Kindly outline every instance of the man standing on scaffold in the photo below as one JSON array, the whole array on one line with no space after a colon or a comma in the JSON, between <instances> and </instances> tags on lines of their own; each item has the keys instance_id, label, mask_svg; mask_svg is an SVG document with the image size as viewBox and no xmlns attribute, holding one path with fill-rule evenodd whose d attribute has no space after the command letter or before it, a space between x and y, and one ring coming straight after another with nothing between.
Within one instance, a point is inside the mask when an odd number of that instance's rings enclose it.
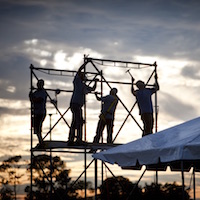
<instances>
[{"instance_id":1,"label":"man standing on scaffold","mask_svg":"<svg viewBox=\"0 0 200 200\"><path fill-rule=\"evenodd\" d=\"M112 143L112 138L114 122L114 117L116 108L118 103L118 99L117 94L118 90L116 88L112 88L110 91L110 94L102 97L99 97L96 92L95 94L97 100L103 102L101 113L99 117L99 119L96 131L96 135L94 138L93 144L94 143L99 143L100 137L102 137L103 131L106 125L107 127L107 143Z\"/></svg>"},{"instance_id":2,"label":"man standing on scaffold","mask_svg":"<svg viewBox=\"0 0 200 200\"><path fill-rule=\"evenodd\" d=\"M154 121L153 116L153 109L151 96L157 91L159 90L159 85L157 79L157 73L155 76L155 84L153 88L146 88L144 82L140 80L136 82L136 87L137 85L138 90L134 90L134 78L132 78L132 82L131 91L132 93L136 98L139 109L139 113L141 116L141 120L143 121L144 129L142 137L148 135L148 134L152 134L153 130L153 125Z\"/></svg>"},{"instance_id":3,"label":"man standing on scaffold","mask_svg":"<svg viewBox=\"0 0 200 200\"><path fill-rule=\"evenodd\" d=\"M86 79L85 74L86 73L80 71L83 70L86 64L84 63L79 69L73 81L73 84L74 88L70 103L70 108L72 112L72 120L69 135L68 145L72 145L74 144L75 134L75 130L77 130L77 137L76 144L79 145L83 144L84 143L82 140L82 135L83 131L82 130L84 121L83 119L82 108L85 103L85 95L95 90L96 88L97 83L98 79L94 79L95 82L94 83L93 87L91 87L85 84Z\"/></svg>"},{"instance_id":4,"label":"man standing on scaffold","mask_svg":"<svg viewBox=\"0 0 200 200\"><path fill-rule=\"evenodd\" d=\"M39 143L42 144L43 140L42 139L42 125L44 120L46 116L46 108L47 94L45 89L44 88L44 81L43 79L39 79L37 83L37 88L35 92L29 94L29 97L33 105L33 111L32 124L34 128L34 134L36 134L38 138Z\"/></svg>"}]
</instances>

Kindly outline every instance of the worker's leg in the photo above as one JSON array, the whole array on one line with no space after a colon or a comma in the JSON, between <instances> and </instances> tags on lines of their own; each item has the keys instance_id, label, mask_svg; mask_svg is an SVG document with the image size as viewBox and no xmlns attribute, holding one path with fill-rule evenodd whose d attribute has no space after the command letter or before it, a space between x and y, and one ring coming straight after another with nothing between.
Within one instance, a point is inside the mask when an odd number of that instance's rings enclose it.
<instances>
[{"instance_id":1,"label":"worker's leg","mask_svg":"<svg viewBox=\"0 0 200 200\"><path fill-rule=\"evenodd\" d=\"M80 143L82 142L83 132L83 123L82 108L80 107L78 108L77 117L77 126L76 124L77 128L77 142L81 142Z\"/></svg>"},{"instance_id":2,"label":"worker's leg","mask_svg":"<svg viewBox=\"0 0 200 200\"><path fill-rule=\"evenodd\" d=\"M70 129L69 134L69 139L68 137L69 143L75 142L74 141L75 135L76 123L77 125L76 116L77 114L76 109L76 105L75 104L71 104L70 107L72 114L72 120Z\"/></svg>"},{"instance_id":3,"label":"worker's leg","mask_svg":"<svg viewBox=\"0 0 200 200\"><path fill-rule=\"evenodd\" d=\"M143 136L145 136L149 134L152 134L153 130L153 114L151 113L145 113L141 115L144 126L144 129Z\"/></svg>"},{"instance_id":4,"label":"worker's leg","mask_svg":"<svg viewBox=\"0 0 200 200\"><path fill-rule=\"evenodd\" d=\"M100 119L99 119L96 131L96 136L94 137L94 141L92 142L96 143L99 143L100 137L101 137L106 124L104 120Z\"/></svg>"},{"instance_id":5,"label":"worker's leg","mask_svg":"<svg viewBox=\"0 0 200 200\"><path fill-rule=\"evenodd\" d=\"M42 143L43 139L42 141L42 125L44 120L46 116L46 114L38 114L34 116L34 134L36 134L38 138L39 143Z\"/></svg>"},{"instance_id":6,"label":"worker's leg","mask_svg":"<svg viewBox=\"0 0 200 200\"><path fill-rule=\"evenodd\" d=\"M107 143L112 143L112 139L113 129L113 120L112 119L108 119L106 120L107 124Z\"/></svg>"}]
</instances>

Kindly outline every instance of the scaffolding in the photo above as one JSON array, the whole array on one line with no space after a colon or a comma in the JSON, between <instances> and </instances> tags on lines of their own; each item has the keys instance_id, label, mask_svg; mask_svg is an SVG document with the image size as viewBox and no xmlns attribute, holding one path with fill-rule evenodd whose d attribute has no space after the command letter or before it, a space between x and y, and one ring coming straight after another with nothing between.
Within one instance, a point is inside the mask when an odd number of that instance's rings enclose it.
<instances>
[{"instance_id":1,"label":"scaffolding","mask_svg":"<svg viewBox=\"0 0 200 200\"><path fill-rule=\"evenodd\" d=\"M87 199L87 190L86 186L87 178L87 170L91 165L94 161L94 173L95 195L95 199L97 199L98 177L98 167L97 160L93 159L88 165L87 162L87 154L91 155L91 149L100 151L108 149L121 144L116 142L117 138L121 132L128 119L131 118L140 131L140 132L144 131L137 119L133 116L132 112L137 102L135 101L129 110L129 105L127 106L119 95L118 96L119 101L121 106L124 110L126 114L123 120L120 120L120 123L113 139L113 144L108 144L104 143L103 136L100 144L94 144L88 141L87 134L88 130L87 126L88 122L87 117L88 117L87 110L87 100L84 106L84 136L84 140L86 143L86 145L79 146L75 145L71 146L68 145L67 138L63 141L52 138L54 131L58 125L61 121L66 125L68 130L70 128L70 124L65 116L70 113L70 105L66 110L62 111L59 109L58 102L58 97L61 93L65 94L65 97L69 99L68 93L69 95L74 91L71 89L58 89L55 85L53 89L51 82L56 82L56 80L47 78L47 82L45 78L50 76L57 77L65 77L64 81L69 83L69 80L65 81L67 76L67 79L73 79L77 71L71 70L67 70L50 68L34 67L31 63L30 70L30 92L32 92L36 89L34 86L42 73L43 77L48 84L45 87L49 101L59 116L56 120L52 126L52 113L49 114L50 119L50 123L49 129L44 130L47 132L43 133L43 141L42 145L38 145L34 146L33 129L31 126L31 187L31 198L32 200L33 184L33 171L32 164L35 152L49 152L51 157L53 152L60 153L67 153L84 154L84 168L81 174L77 178L74 184L84 175L85 189L85 199ZM111 67L115 70L120 68L122 72L126 71L128 75L132 77L130 70L141 69L151 69L144 75L147 77L146 86L152 86L155 84L150 82L157 76L157 66L156 62L151 64L145 63L103 59L98 59L84 56L84 71L87 77L88 84L92 83L97 76L101 78L99 79L100 87L100 94L103 95L105 89L111 89L115 85L126 86L130 87L132 83L124 81L122 77L121 81L112 80L108 80L104 74L107 68ZM158 111L157 100L157 91L155 94L154 107L155 105L154 114L154 132L157 132ZM102 162L101 167L101 180L103 184L104 176L103 169L104 167L114 176L112 172L106 164ZM52 193L53 189L52 176L49 184L51 185L50 192ZM31 120L33 116L33 106L31 102ZM52 94L56 96L52 99ZM114 76L113 70L111 72ZM70 83L70 88L72 85Z\"/></svg>"}]
</instances>

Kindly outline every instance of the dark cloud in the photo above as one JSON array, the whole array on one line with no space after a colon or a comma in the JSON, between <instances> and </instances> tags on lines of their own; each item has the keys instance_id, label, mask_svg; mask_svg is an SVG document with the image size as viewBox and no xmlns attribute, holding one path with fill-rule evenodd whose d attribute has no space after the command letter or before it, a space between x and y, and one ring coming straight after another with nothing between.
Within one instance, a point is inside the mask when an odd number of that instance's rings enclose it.
<instances>
[{"instance_id":1,"label":"dark cloud","mask_svg":"<svg viewBox=\"0 0 200 200\"><path fill-rule=\"evenodd\" d=\"M0 79L0 84L1 98L15 99L19 99L22 100L27 99L28 93L30 86L29 87L30 77L29 67L30 65L30 60L22 56L16 54L12 54L11 56L10 54L10 60L7 61L3 60L0 61L0 68L1 72ZM11 92L7 91L7 87L12 87L16 88L15 92Z\"/></svg>"},{"instance_id":2,"label":"dark cloud","mask_svg":"<svg viewBox=\"0 0 200 200\"><path fill-rule=\"evenodd\" d=\"M28 108L11 109L6 107L0 107L0 116L4 115L8 115L17 116L19 117L23 115L28 115L30 113Z\"/></svg>"},{"instance_id":3,"label":"dark cloud","mask_svg":"<svg viewBox=\"0 0 200 200\"><path fill-rule=\"evenodd\" d=\"M199 67L195 66L185 66L181 71L181 75L182 75L187 78L194 79L198 79L199 81L200 77L200 71Z\"/></svg>"},{"instance_id":4,"label":"dark cloud","mask_svg":"<svg viewBox=\"0 0 200 200\"><path fill-rule=\"evenodd\" d=\"M147 1L114 1L99 1L85 1L51 1L47 4L43 1L20 1L20 3L14 3L14 1L5 1L2 5L2 19L6 20L3 31L7 37L11 38L15 44L16 40L21 41L25 38L34 38L45 39L51 41L62 42L64 41L69 44L75 46L83 46L94 49L109 57L113 55L113 52L132 55L139 49L144 54L151 55L159 54L167 56L178 56L173 53L184 52L188 55L198 59L197 52L193 50L199 45L198 39L199 33L198 23L199 15L199 9L198 2L192 1L189 3L186 1L161 1L155 0ZM115 49L108 44L116 41L121 42L121 46ZM15 36L11 29L15 30ZM192 48L193 54L190 53Z\"/></svg>"}]
</instances>

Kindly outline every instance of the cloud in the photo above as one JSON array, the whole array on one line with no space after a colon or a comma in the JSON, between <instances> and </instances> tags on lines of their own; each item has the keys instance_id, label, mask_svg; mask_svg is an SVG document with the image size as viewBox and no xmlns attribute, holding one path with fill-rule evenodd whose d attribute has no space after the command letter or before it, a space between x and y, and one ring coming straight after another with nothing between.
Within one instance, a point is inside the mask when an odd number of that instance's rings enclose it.
<instances>
[{"instance_id":1,"label":"cloud","mask_svg":"<svg viewBox=\"0 0 200 200\"><path fill-rule=\"evenodd\" d=\"M195 66L186 66L184 67L183 67L181 71L181 75L182 75L187 78L194 79L195 79L199 80L200 78L200 71L199 67Z\"/></svg>"},{"instance_id":2,"label":"cloud","mask_svg":"<svg viewBox=\"0 0 200 200\"><path fill-rule=\"evenodd\" d=\"M162 116L168 118L168 117L172 119L178 119L182 121L189 120L189 116L196 116L198 115L197 111L193 105L188 104L181 99L179 97L179 99L172 95L164 92L163 92L159 94L160 96L160 112L164 113L163 114Z\"/></svg>"},{"instance_id":3,"label":"cloud","mask_svg":"<svg viewBox=\"0 0 200 200\"><path fill-rule=\"evenodd\" d=\"M84 54L88 54L92 57L131 61L147 62L150 57L150 62L158 61L158 73L161 89L158 96L160 110L159 117L165 120L165 127L169 126L168 121L184 121L198 114L198 104L200 97L198 92L199 84L199 72L198 68L200 59L200 42L199 38L200 32L199 20L200 16L200 2L196 1L176 0L167 1L161 0L138 1L118 0L106 0L98 1L88 0L84 1L80 0L61 0L57 1L31 0L1 0L0 7L1 46L0 63L0 91L1 97L0 101L1 131L0 136L9 134L10 137L3 139L0 155L8 155L7 147L11 153L19 152L27 155L30 149L30 141L29 136L30 121L29 110L30 104L28 96L30 89L30 71L29 67L31 63L36 67L57 68L77 70L82 63ZM72 77L65 76L61 78L40 74L45 80L45 86L49 88L72 89ZM106 66L97 66L104 71L106 80L130 81L130 77L125 74L125 70ZM92 113L87 119L92 122L89 127L94 126L94 135L96 127L94 117L97 122L100 109L100 105L95 104L95 99L92 95L88 99L88 114ZM132 105L134 101L130 93L130 86L117 86L119 90L119 95L128 107ZM69 106L71 94L62 92L58 97L58 104L63 110ZM127 112L123 113L119 103L116 115L115 129L120 124ZM147 76L145 71L137 72L133 71L134 77L143 79ZM58 134L65 134L69 129L60 129ZM129 139L125 133L121 142ZM140 120L137 110L133 114ZM79 157L70 159L74 161L83 159ZM34 136L34 143L37 144L37 137ZM49 128L48 117L45 123ZM66 118L71 120L71 113ZM126 134L131 130L128 126ZM108 93L107 86L104 94ZM132 131L135 124L131 124ZM65 135L61 138L66 140ZM55 94L51 93L53 99Z\"/></svg>"},{"instance_id":4,"label":"cloud","mask_svg":"<svg viewBox=\"0 0 200 200\"><path fill-rule=\"evenodd\" d=\"M25 115L29 114L29 110L27 108L21 109L22 108L18 109L11 109L7 107L0 107L0 115L2 118L2 115L8 115L17 116L15 115L19 116L21 115Z\"/></svg>"},{"instance_id":5,"label":"cloud","mask_svg":"<svg viewBox=\"0 0 200 200\"><path fill-rule=\"evenodd\" d=\"M161 54L170 57L174 56L184 57L193 56L194 59L198 59L199 50L193 50L198 48L198 43L194 42L198 40L199 31L198 24L199 14L197 5L191 3L188 6L187 2L172 1L168 2L151 0L148 3L143 1L135 2L137 1L129 2L117 1L114 5L112 1L103 1L99 2L89 1L81 2L83 1L58 1L60 2L50 1L47 5L43 1L31 2L22 1L17 5L10 1L12 13L16 17L8 16L15 19L12 23L16 32L15 39L21 40L22 37L31 39L34 38L44 39L60 43L64 41L71 46L79 47L84 46L97 51L101 54L106 54L108 58L120 53L124 57L130 58L130 54L134 54L139 51L144 54L152 55ZM4 19L9 19L3 12ZM28 12L18 12L25 9ZM21 35L21 30L26 30ZM23 23L18 22L23 19ZM29 21L36 22L30 24ZM116 43L121 44L116 47ZM6 34L9 31L5 29ZM154 50L152 53L152 47Z\"/></svg>"}]
</instances>

